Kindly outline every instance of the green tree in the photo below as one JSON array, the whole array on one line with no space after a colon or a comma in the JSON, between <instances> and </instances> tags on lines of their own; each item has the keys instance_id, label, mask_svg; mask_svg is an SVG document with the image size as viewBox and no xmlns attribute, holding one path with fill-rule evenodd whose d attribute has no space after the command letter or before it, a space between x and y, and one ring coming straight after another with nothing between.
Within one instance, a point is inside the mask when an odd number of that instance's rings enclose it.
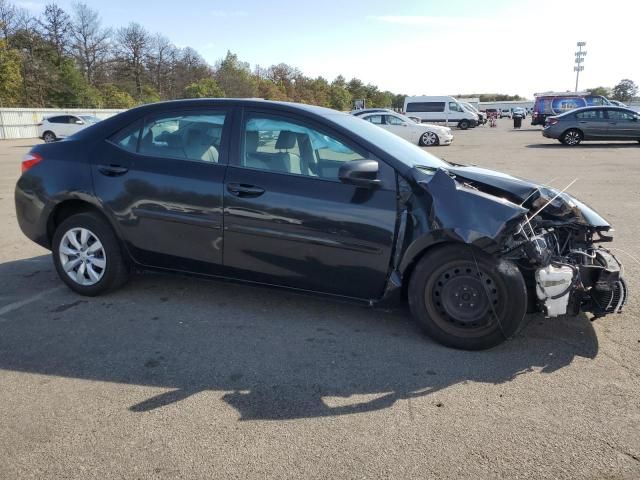
<instances>
[{"instance_id":1,"label":"green tree","mask_svg":"<svg viewBox=\"0 0 640 480\"><path fill-rule=\"evenodd\" d=\"M58 77L54 85L56 89L50 93L48 104L52 106L65 107L89 107L93 108L101 106L102 102L102 98L99 91L94 87L90 85L71 59L68 58L63 60L58 69Z\"/></svg>"},{"instance_id":2,"label":"green tree","mask_svg":"<svg viewBox=\"0 0 640 480\"><path fill-rule=\"evenodd\" d=\"M612 92L612 98L621 102L628 102L636 96L638 92L638 86L632 80L628 79L622 79L617 85L613 87Z\"/></svg>"},{"instance_id":3,"label":"green tree","mask_svg":"<svg viewBox=\"0 0 640 480\"><path fill-rule=\"evenodd\" d=\"M17 106L20 102L22 81L21 70L21 60L19 52L15 50L9 49L5 40L0 40L0 104L3 106Z\"/></svg>"},{"instance_id":4,"label":"green tree","mask_svg":"<svg viewBox=\"0 0 640 480\"><path fill-rule=\"evenodd\" d=\"M329 106L334 109L342 111L350 110L352 107L353 99L350 92L346 87L346 82L343 76L339 76L330 84L329 97Z\"/></svg>"},{"instance_id":5,"label":"green tree","mask_svg":"<svg viewBox=\"0 0 640 480\"><path fill-rule=\"evenodd\" d=\"M100 91L102 98L102 108L130 108L136 105L136 100L128 93L119 89L118 87L112 84L105 84L100 87Z\"/></svg>"},{"instance_id":6,"label":"green tree","mask_svg":"<svg viewBox=\"0 0 640 480\"><path fill-rule=\"evenodd\" d=\"M228 51L226 57L220 61L218 63L215 75L215 79L222 90L230 97L243 98L256 96L256 82L255 78L250 71L249 64L239 60L237 55Z\"/></svg>"},{"instance_id":7,"label":"green tree","mask_svg":"<svg viewBox=\"0 0 640 480\"><path fill-rule=\"evenodd\" d=\"M591 88L587 89L592 95L596 95L600 96L609 97L611 94L611 89L607 87L600 86L600 87Z\"/></svg>"},{"instance_id":8,"label":"green tree","mask_svg":"<svg viewBox=\"0 0 640 480\"><path fill-rule=\"evenodd\" d=\"M221 89L213 78L205 78L186 86L184 93L185 98L217 98L224 97L224 91Z\"/></svg>"}]
</instances>

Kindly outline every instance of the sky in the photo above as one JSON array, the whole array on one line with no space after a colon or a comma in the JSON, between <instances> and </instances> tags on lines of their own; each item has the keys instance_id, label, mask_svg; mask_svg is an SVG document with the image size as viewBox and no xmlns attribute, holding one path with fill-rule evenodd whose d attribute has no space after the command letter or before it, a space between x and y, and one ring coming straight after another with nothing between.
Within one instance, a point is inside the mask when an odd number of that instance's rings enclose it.
<instances>
[{"instance_id":1,"label":"sky","mask_svg":"<svg viewBox=\"0 0 640 480\"><path fill-rule=\"evenodd\" d=\"M410 95L450 95L473 93L507 93L532 98L535 92L573 90L575 86L574 57L577 41L585 41L587 53L579 87L613 86L625 77L640 83L640 0L534 0L447 0L441 1L419 0L324 0L320 2L247 0L222 1L214 0L84 0L88 5L99 11L105 25L116 28L130 22L138 22L150 31L164 33L176 46L192 46L212 65L230 50L253 67L257 64L263 67L283 62L296 67L309 76L322 76L330 80L341 74L348 78L357 77L382 89ZM48 0L13 1L34 12L42 11ZM71 0L57 0L58 6L71 10Z\"/></svg>"}]
</instances>

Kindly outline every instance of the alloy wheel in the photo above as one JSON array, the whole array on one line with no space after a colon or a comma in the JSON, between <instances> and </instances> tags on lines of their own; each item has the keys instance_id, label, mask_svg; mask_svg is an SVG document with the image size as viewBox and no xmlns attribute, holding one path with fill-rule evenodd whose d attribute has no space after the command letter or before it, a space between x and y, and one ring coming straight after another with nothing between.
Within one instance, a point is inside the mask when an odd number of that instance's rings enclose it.
<instances>
[{"instance_id":1,"label":"alloy wheel","mask_svg":"<svg viewBox=\"0 0 640 480\"><path fill-rule=\"evenodd\" d=\"M434 145L437 143L438 139L435 133L431 132L425 132L422 136L422 141L423 145L429 146Z\"/></svg>"}]
</instances>

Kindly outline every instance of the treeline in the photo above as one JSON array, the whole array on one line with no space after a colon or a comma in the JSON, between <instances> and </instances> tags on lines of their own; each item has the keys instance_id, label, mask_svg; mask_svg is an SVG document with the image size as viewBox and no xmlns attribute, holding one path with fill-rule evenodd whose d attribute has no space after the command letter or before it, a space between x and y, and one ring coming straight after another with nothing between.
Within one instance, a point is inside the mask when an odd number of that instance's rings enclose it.
<instances>
[{"instance_id":1,"label":"treeline","mask_svg":"<svg viewBox=\"0 0 640 480\"><path fill-rule=\"evenodd\" d=\"M322 77L310 78L294 67L282 63L265 68L257 66L252 70L249 65L230 52L212 68L193 48L178 48L164 35L151 33L135 22L115 30L103 25L98 12L82 3L75 3L69 13L53 3L48 4L41 15L36 16L6 0L0 0L0 106L127 108L138 104L178 98L227 97L253 97L300 102L326 106L341 110L351 109L354 99L366 99L367 106L402 108L404 96L381 90L356 78L349 80L339 76L330 82Z\"/></svg>"}]
</instances>

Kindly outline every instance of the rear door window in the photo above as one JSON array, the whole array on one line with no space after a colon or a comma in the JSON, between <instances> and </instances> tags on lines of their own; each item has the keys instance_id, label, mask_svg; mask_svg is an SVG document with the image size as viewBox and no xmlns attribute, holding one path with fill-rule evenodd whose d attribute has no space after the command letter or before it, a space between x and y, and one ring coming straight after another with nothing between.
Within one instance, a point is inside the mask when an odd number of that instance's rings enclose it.
<instances>
[{"instance_id":1,"label":"rear door window","mask_svg":"<svg viewBox=\"0 0 640 480\"><path fill-rule=\"evenodd\" d=\"M575 113L577 119L583 121L596 121L603 120L604 118L603 110L588 110Z\"/></svg>"},{"instance_id":2,"label":"rear door window","mask_svg":"<svg viewBox=\"0 0 640 480\"><path fill-rule=\"evenodd\" d=\"M222 146L222 134L227 116L225 112L212 110L208 111L203 110L178 113L166 113L147 118L139 143L138 152L149 156L218 163Z\"/></svg>"}]
</instances>

